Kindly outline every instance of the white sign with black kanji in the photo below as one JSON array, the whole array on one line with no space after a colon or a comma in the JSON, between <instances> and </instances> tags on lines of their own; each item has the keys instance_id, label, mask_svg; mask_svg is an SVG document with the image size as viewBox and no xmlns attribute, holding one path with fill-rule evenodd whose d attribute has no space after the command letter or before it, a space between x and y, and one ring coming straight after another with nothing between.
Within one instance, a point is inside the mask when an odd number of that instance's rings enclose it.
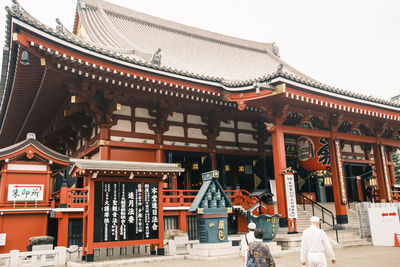
<instances>
[{"instance_id":1,"label":"white sign with black kanji","mask_svg":"<svg viewBox=\"0 0 400 267\"><path fill-rule=\"evenodd\" d=\"M286 174L284 175L285 179L286 199L287 203L288 213L288 217L289 219L293 219L297 218L297 212L296 195L295 186L294 175L292 174Z\"/></svg>"}]
</instances>

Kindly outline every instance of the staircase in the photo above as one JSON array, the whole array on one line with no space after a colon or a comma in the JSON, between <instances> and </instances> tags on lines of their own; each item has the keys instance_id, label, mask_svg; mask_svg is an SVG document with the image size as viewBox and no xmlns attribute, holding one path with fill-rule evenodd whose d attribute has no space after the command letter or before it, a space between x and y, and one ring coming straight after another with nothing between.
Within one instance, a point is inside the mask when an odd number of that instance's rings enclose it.
<instances>
[{"instance_id":1,"label":"staircase","mask_svg":"<svg viewBox=\"0 0 400 267\"><path fill-rule=\"evenodd\" d=\"M286 234L287 228L280 229L276 238L277 243L282 246L282 250L296 250L300 248L301 242L301 233L310 226L309 220L311 216L318 216L321 220L324 215L324 220L333 226L331 215L325 211L323 216L322 213L321 208L314 205L314 215L313 213L311 204L301 204L297 204L297 228L298 234ZM370 240L360 238L358 220L355 205L355 203L351 203L350 207L347 208L348 222L348 228L344 230L339 230L337 231L339 243L335 246L345 247L354 246L370 245L372 244ZM325 223L321 223L321 228L326 232L330 239L336 242L336 232L333 227ZM317 203L330 211L334 214L335 225L336 225L335 210L335 203Z\"/></svg>"},{"instance_id":2,"label":"staircase","mask_svg":"<svg viewBox=\"0 0 400 267\"><path fill-rule=\"evenodd\" d=\"M309 220L312 215L313 217L312 208L312 204L305 204L304 206L305 210L303 210L303 204L298 204L297 207L298 215L297 224L297 228L298 232L302 232L310 226ZM355 203L351 203L350 208L347 208L348 222L349 229L358 229L359 227L356 209L355 207ZM329 202L327 203L318 203L318 204L331 211L335 214L335 202ZM317 216L322 220L322 212L318 207L314 207L314 212L315 216ZM324 217L325 221L327 221L332 225L332 219L330 214L324 213ZM321 228L326 231L334 229L332 227L326 224L322 223ZM336 219L334 216L335 224L336 226Z\"/></svg>"}]
</instances>

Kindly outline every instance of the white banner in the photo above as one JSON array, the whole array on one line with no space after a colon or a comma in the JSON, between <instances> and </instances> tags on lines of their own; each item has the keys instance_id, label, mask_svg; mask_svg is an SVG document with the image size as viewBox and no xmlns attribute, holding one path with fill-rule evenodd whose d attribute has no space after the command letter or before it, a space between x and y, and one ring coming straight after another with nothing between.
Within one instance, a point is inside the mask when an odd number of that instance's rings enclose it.
<instances>
[{"instance_id":1,"label":"white banner","mask_svg":"<svg viewBox=\"0 0 400 267\"><path fill-rule=\"evenodd\" d=\"M286 174L284 175L285 179L286 199L287 203L288 213L288 217L289 219L293 219L297 218L297 212L296 197L295 186L294 175L292 174Z\"/></svg>"},{"instance_id":2,"label":"white banner","mask_svg":"<svg viewBox=\"0 0 400 267\"><path fill-rule=\"evenodd\" d=\"M269 179L270 187L272 195L273 194L272 198L275 203L277 201L276 192L276 185L275 180Z\"/></svg>"},{"instance_id":3,"label":"white banner","mask_svg":"<svg viewBox=\"0 0 400 267\"><path fill-rule=\"evenodd\" d=\"M5 246L6 242L6 233L0 233L0 246Z\"/></svg>"},{"instance_id":4,"label":"white banner","mask_svg":"<svg viewBox=\"0 0 400 267\"><path fill-rule=\"evenodd\" d=\"M9 184L8 189L8 196L7 200L10 201L42 201L43 199L44 184Z\"/></svg>"},{"instance_id":5,"label":"white banner","mask_svg":"<svg viewBox=\"0 0 400 267\"><path fill-rule=\"evenodd\" d=\"M394 233L400 233L400 223L399 219L398 208L394 207L390 207L380 208L370 207L372 208L368 208L368 213L370 225L372 241L374 246L394 246Z\"/></svg>"}]
</instances>

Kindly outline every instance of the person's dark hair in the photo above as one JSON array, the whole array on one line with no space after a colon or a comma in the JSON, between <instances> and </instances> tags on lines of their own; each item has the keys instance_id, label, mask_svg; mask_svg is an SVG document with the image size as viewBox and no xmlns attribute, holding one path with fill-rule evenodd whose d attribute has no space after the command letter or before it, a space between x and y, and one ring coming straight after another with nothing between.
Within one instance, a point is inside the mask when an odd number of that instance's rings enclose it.
<instances>
[{"instance_id":1,"label":"person's dark hair","mask_svg":"<svg viewBox=\"0 0 400 267\"><path fill-rule=\"evenodd\" d=\"M254 231L254 234L255 238L260 239L264 238L263 237L263 232L260 228L256 228Z\"/></svg>"}]
</instances>

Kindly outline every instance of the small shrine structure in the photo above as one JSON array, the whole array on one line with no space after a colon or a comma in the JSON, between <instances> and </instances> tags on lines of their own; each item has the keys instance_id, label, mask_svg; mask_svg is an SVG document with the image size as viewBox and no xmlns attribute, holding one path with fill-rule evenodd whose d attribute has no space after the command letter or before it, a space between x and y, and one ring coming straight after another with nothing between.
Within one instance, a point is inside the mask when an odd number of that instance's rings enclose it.
<instances>
[{"instance_id":1,"label":"small shrine structure","mask_svg":"<svg viewBox=\"0 0 400 267\"><path fill-rule=\"evenodd\" d=\"M228 197L224 191L218 180L219 176L219 172L216 170L208 172L202 174L203 179L203 183L190 208L189 211L197 214L198 222L198 230L200 243L213 243L228 242L228 213L231 213L233 207Z\"/></svg>"}]
</instances>

